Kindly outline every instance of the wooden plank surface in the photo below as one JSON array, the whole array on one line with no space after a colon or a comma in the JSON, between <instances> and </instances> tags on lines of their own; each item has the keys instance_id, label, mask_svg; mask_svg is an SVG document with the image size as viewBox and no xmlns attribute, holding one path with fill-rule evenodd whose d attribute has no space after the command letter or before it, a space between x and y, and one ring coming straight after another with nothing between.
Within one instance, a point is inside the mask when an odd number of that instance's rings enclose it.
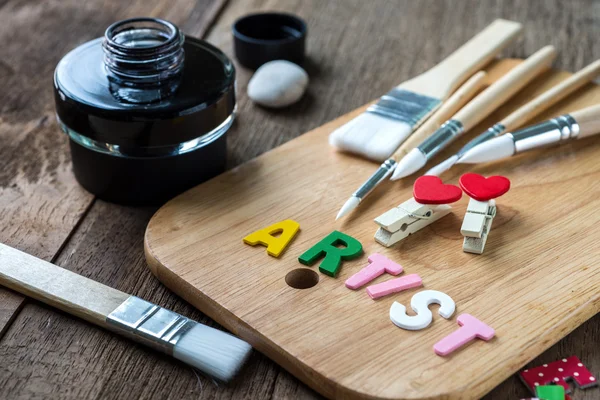
<instances>
[{"instance_id":1,"label":"wooden plank surface","mask_svg":"<svg viewBox=\"0 0 600 400\"><path fill-rule=\"evenodd\" d=\"M0 6L0 40L3 44L0 62L0 185L0 241L47 260L53 259L92 201L92 196L79 187L70 173L70 160L66 138L56 128L53 111L52 82L52 71L61 54L67 51L73 43L48 33L64 22L57 19L44 20L40 15L43 7L50 13L69 9L73 4L55 5L29 4L29 8L17 2L3 2ZM0 287L0 337L24 301L23 297ZM74 34L85 37L85 23L73 21L71 28ZM31 35L15 35L26 26L35 26L40 30L30 30ZM46 40L33 40L34 31Z\"/></svg>"},{"instance_id":2,"label":"wooden plank surface","mask_svg":"<svg viewBox=\"0 0 600 400\"><path fill-rule=\"evenodd\" d=\"M554 44L560 52L555 66L572 72L599 57L600 6L592 0L565 2L559 0L511 1L426 1L292 0L235 0L226 7L210 34L209 39L231 54L230 24L238 16L252 11L278 9L303 15L309 24L308 61L306 68L312 78L307 95L300 103L286 110L270 111L252 105L244 94L250 71L238 69L239 118L230 135L230 166L234 166L376 98L394 85L432 66L496 17L513 18L525 24L525 39L504 54L522 58L546 44ZM256 355L241 378L229 388L217 388L207 379L197 377L184 366L90 326L35 304L29 304L15 321L6 338L0 344L0 398L120 398L204 398L318 398L316 394L264 356ZM141 235L152 210L135 210L96 202L86 222L73 237L57 262L62 265L116 287L142 296L194 318L201 318L200 314L161 286L145 268L140 238L131 239L130 235ZM11 99L19 96L27 82L34 82L40 67L25 69L26 78L15 78L10 59L20 55L19 47L39 37L39 30L24 28L46 18L45 32L56 33L46 52L57 61L63 53L52 48L65 41L65 49L102 33L103 25L122 16L110 14L121 2L25 2L7 1L0 8L3 22L19 16L21 24L4 23L0 28L3 36L20 42L8 57L5 51L0 67L0 81L7 79L6 70L16 82ZM576 353L593 371L600 371L600 349L593 344L600 342L600 316L596 316L530 364L536 365ZM123 7L137 7L136 15L150 14L182 21L173 17L188 11L191 3L197 4L183 25L185 32L197 34L202 31L197 21L208 14L201 8L208 2L123 2ZM512 377L489 394L485 399L516 399L527 396L527 392L517 378ZM596 398L597 391L576 391L576 399L591 400ZM0 118L13 106L3 101ZM29 102L21 101L20 107L31 113ZM51 72L55 64L45 59L45 68ZM53 142L65 139L56 131ZM19 210L22 214L28 208L20 202ZM6 241L29 252L28 247ZM65 3L68 9L55 9ZM39 245L47 246L47 237ZM152 390L143 390L147 383ZM16 226L25 226L17 220Z\"/></svg>"},{"instance_id":3,"label":"wooden plank surface","mask_svg":"<svg viewBox=\"0 0 600 400\"><path fill-rule=\"evenodd\" d=\"M333 151L327 146L327 135L364 110L364 106L171 200L154 215L146 230L145 247L150 269L168 287L327 397L395 399L478 399L600 310L600 255L580 250L591 248L600 236L600 219L590 217L600 204L600 170L596 162L600 154L600 141L592 139L532 153L492 165L459 166L443 176L446 182L455 183L463 172L474 171L487 176L497 174L511 177L511 191L497 200L498 212L483 256L463 253L460 226L469 197L451 205L454 213L388 249L373 241L377 227L372 219L412 197L413 178L384 185L361 205L360 211L338 222L333 219L347 195L372 173L373 163ZM470 313L496 329L496 337L488 344L480 341L444 359L432 351L433 344L457 329L456 322L437 321L419 333L400 329L389 321L390 307L394 301L407 305L418 289L409 290L373 302L363 290L350 291L343 282L366 265L367 255L380 253L402 265L406 274L419 274L425 288L446 292L457 304L457 314ZM342 231L362 242L364 256L344 263L336 279L320 274L316 287L299 291L286 282L290 271L309 271L298 262L300 255L334 230ZM301 232L280 258L266 256L264 248L244 245L240 238L286 218L299 222ZM539 116L544 119L600 103L600 86L593 85ZM481 132L536 95L527 88L512 101L472 130ZM552 71L534 83L538 95L553 86L560 73ZM493 77L514 67L514 60L504 60L489 71ZM443 151L437 159L443 160L458 149L454 145L452 151ZM391 279L386 274L370 283L379 283ZM577 236L577 246L565 238ZM566 187L573 180L580 185ZM561 285L552 286L560 276ZM524 324L530 318L537 323Z\"/></svg>"}]
</instances>

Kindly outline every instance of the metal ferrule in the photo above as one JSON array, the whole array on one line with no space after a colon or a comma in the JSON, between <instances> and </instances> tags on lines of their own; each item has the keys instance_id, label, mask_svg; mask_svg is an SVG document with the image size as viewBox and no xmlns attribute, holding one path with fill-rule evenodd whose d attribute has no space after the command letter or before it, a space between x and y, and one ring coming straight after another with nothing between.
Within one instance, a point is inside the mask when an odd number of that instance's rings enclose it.
<instances>
[{"instance_id":1,"label":"metal ferrule","mask_svg":"<svg viewBox=\"0 0 600 400\"><path fill-rule=\"evenodd\" d=\"M397 163L392 159L388 159L383 163L353 195L354 196L360 199L364 198L367 194L373 190L376 186L390 175L393 171Z\"/></svg>"},{"instance_id":2,"label":"metal ferrule","mask_svg":"<svg viewBox=\"0 0 600 400\"><path fill-rule=\"evenodd\" d=\"M375 114L400 121L405 122L411 126L415 126L436 107L440 104L440 100L435 98L418 94L402 89L395 88L380 98L376 104L370 106L367 110L367 112Z\"/></svg>"},{"instance_id":3,"label":"metal ferrule","mask_svg":"<svg viewBox=\"0 0 600 400\"><path fill-rule=\"evenodd\" d=\"M468 151L474 147L486 141L496 137L504 133L506 129L504 125L497 123L484 132L473 139L464 146L458 151L457 156L460 157Z\"/></svg>"},{"instance_id":4,"label":"metal ferrule","mask_svg":"<svg viewBox=\"0 0 600 400\"><path fill-rule=\"evenodd\" d=\"M179 339L197 323L176 313L163 308L134 296L130 297L106 317L109 328L113 330L158 350L173 355L173 350Z\"/></svg>"},{"instance_id":5,"label":"metal ferrule","mask_svg":"<svg viewBox=\"0 0 600 400\"><path fill-rule=\"evenodd\" d=\"M448 120L435 132L420 145L417 148L425 155L428 160L431 158L444 148L458 136L463 132L463 127L462 123L456 120Z\"/></svg>"},{"instance_id":6,"label":"metal ferrule","mask_svg":"<svg viewBox=\"0 0 600 400\"><path fill-rule=\"evenodd\" d=\"M572 116L566 114L514 132L510 134L514 140L516 153L544 146L566 140L575 138L579 135L580 128L577 122Z\"/></svg>"}]
</instances>

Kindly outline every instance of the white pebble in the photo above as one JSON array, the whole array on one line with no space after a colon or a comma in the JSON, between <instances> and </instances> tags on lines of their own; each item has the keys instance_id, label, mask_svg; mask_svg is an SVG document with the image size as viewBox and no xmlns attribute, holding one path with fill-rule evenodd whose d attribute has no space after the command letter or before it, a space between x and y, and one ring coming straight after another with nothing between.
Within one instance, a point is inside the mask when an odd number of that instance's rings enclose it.
<instances>
[{"instance_id":1,"label":"white pebble","mask_svg":"<svg viewBox=\"0 0 600 400\"><path fill-rule=\"evenodd\" d=\"M302 68L295 64L284 60L276 60L264 64L257 70L248 83L247 93L251 100L266 107L279 108L288 106L296 102L301 98L305 91L309 81L308 75Z\"/></svg>"}]
</instances>

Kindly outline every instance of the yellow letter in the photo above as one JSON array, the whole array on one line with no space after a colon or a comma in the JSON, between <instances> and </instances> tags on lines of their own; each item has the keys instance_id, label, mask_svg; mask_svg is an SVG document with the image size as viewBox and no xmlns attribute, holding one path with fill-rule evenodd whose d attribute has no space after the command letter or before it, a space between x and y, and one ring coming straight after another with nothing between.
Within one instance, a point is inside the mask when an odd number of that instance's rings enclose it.
<instances>
[{"instance_id":1,"label":"yellow letter","mask_svg":"<svg viewBox=\"0 0 600 400\"><path fill-rule=\"evenodd\" d=\"M274 224L270 226L252 233L248 235L243 239L244 243L254 246L258 244L267 246L267 253L274 257L279 257L284 250L297 233L300 227L299 223L289 219ZM280 233L279 237L272 236L278 233Z\"/></svg>"}]
</instances>

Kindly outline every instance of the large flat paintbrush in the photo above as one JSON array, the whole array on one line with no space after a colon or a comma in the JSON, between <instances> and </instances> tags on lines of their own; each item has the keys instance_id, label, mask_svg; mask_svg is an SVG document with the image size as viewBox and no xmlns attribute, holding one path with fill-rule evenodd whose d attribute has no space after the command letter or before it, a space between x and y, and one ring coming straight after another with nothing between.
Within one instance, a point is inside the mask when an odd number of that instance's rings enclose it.
<instances>
[{"instance_id":1,"label":"large flat paintbrush","mask_svg":"<svg viewBox=\"0 0 600 400\"><path fill-rule=\"evenodd\" d=\"M424 122L463 82L489 62L503 49L517 38L522 30L522 25L516 22L498 19L436 66L424 73L399 85L383 96L365 112L330 134L330 144L341 150L354 153L376 161L382 161L388 158L408 136L411 132Z\"/></svg>"},{"instance_id":2,"label":"large flat paintbrush","mask_svg":"<svg viewBox=\"0 0 600 400\"><path fill-rule=\"evenodd\" d=\"M237 373L248 357L252 348L248 343L229 334L201 324L151 303L109 287L2 244L0 244L0 285L4 286L102 327L113 331L168 354L222 381L228 381Z\"/></svg>"},{"instance_id":3,"label":"large flat paintbrush","mask_svg":"<svg viewBox=\"0 0 600 400\"><path fill-rule=\"evenodd\" d=\"M342 207L336 216L336 220L344 216L358 206L361 201L378 185L386 179L392 172L397 163L402 157L404 153L403 149L408 145L409 147L414 142L411 149L418 145L423 139L429 136L433 133L447 120L463 107L484 86L484 82L487 75L483 70L474 75L466 82L437 110L434 113L416 132L411 135L389 159L382 163L380 167L358 188Z\"/></svg>"}]
</instances>

